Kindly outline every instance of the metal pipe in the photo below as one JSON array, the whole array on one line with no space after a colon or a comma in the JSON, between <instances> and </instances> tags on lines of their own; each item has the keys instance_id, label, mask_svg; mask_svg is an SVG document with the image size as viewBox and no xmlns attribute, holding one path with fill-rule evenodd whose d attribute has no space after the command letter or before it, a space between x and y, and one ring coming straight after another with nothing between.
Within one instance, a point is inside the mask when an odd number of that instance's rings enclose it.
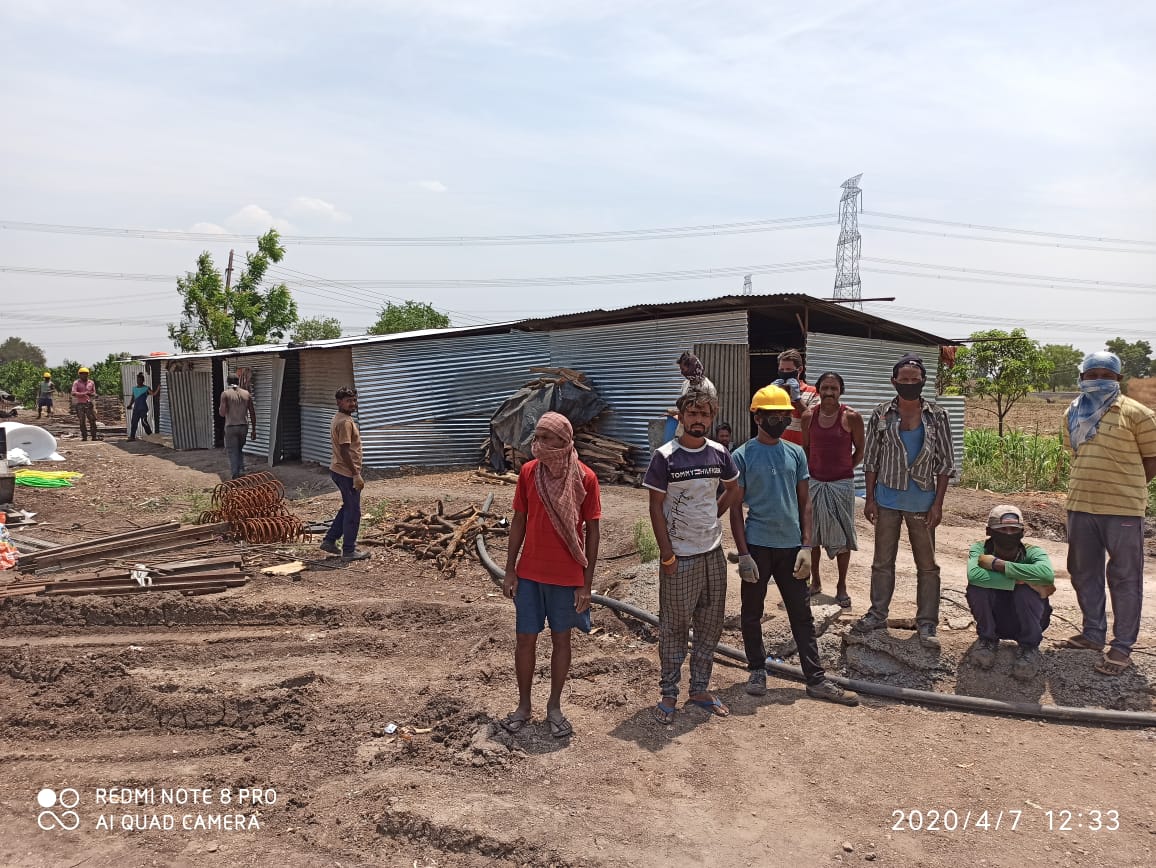
<instances>
[{"instance_id":1,"label":"metal pipe","mask_svg":"<svg viewBox=\"0 0 1156 868\"><path fill-rule=\"evenodd\" d=\"M836 676L827 676L842 687L859 693L924 704L933 704L966 711L987 712L1073 722L1139 726L1156 726L1156 714L1145 712L1120 711L1107 709L1066 707L1023 702L1012 702L905 688ZM591 594L591 601L654 626L659 626L659 619L647 611L617 599L598 594ZM501 586L506 574L490 557L486 548L483 534L479 533L476 542L479 558L495 583ZM799 681L805 680L801 668L767 659L764 667L770 672ZM747 661L744 651L719 643L716 647L716 653L746 665ZM488 512L493 499L492 493L483 504L482 512Z\"/></svg>"}]
</instances>

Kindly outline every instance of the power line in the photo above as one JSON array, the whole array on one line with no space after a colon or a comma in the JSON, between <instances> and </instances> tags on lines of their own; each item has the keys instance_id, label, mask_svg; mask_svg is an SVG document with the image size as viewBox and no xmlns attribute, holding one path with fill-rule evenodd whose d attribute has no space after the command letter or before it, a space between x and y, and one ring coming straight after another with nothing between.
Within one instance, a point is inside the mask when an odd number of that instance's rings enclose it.
<instances>
[{"instance_id":1,"label":"power line","mask_svg":"<svg viewBox=\"0 0 1156 868\"><path fill-rule=\"evenodd\" d=\"M941 270L980 275L1024 279L1045 280L1054 283L1082 284L1086 286L1134 288L1150 290L1156 290L1156 286L1149 284L1091 280L1000 271L889 259L868 257L861 261L909 267Z\"/></svg>"},{"instance_id":2,"label":"power line","mask_svg":"<svg viewBox=\"0 0 1156 868\"><path fill-rule=\"evenodd\" d=\"M877 224L861 224L860 228L932 237L1038 247L1070 249L1109 253L1156 255L1156 249L1137 249L1098 247L1089 245L1072 244L1058 241L1054 242L1031 241L1026 239L990 237L944 232L939 232L892 226L884 226Z\"/></svg>"},{"instance_id":3,"label":"power line","mask_svg":"<svg viewBox=\"0 0 1156 868\"><path fill-rule=\"evenodd\" d=\"M872 273L923 279L935 279L991 285L1017 286L1038 289L1050 289L1066 291L1089 292L1093 287L1063 285L1006 280L995 278L975 278L952 274L927 274L910 271L876 268L868 266L862 270ZM1151 297L1151 290L1137 290L1102 288L1098 291L1105 294L1140 295Z\"/></svg>"},{"instance_id":4,"label":"power line","mask_svg":"<svg viewBox=\"0 0 1156 868\"><path fill-rule=\"evenodd\" d=\"M800 228L826 227L836 214L810 215L701 225L587 232L491 235L425 236L320 236L280 234L281 243L326 246L410 247L445 247L572 244L608 242L644 241L757 233ZM23 221L0 221L0 229L56 234L177 241L217 242L254 241L253 234L242 234L125 228L38 223Z\"/></svg>"},{"instance_id":5,"label":"power line","mask_svg":"<svg viewBox=\"0 0 1156 868\"><path fill-rule=\"evenodd\" d=\"M979 224L874 211L862 211L866 216L957 227L983 231L1021 234L1042 237L1049 237L1070 240L1106 243L1145 245L1156 247L1156 241L1074 234Z\"/></svg>"}]
</instances>

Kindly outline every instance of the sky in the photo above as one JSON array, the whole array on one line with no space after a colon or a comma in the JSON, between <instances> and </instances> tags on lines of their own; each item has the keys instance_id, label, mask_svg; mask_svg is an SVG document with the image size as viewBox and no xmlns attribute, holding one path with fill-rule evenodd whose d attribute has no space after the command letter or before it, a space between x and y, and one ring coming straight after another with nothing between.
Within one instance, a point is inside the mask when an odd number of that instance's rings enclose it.
<instances>
[{"instance_id":1,"label":"sky","mask_svg":"<svg viewBox=\"0 0 1156 868\"><path fill-rule=\"evenodd\" d=\"M387 300L419 299L449 313L454 325L739 293L748 269L756 292L833 293L840 183L862 172L862 291L868 311L953 339L987 328L1023 327L1038 340L1095 350L1111 337L1156 340L1156 114L1149 109L1156 70L1156 6L1148 2L870 2L788 3L466 0L242 0L180 4L115 0L0 0L0 318L0 339L15 334L45 349L49 363L171 350L165 325L180 317L176 281L206 249L222 267L232 247L240 256L270 226L289 237L279 276L293 289L301 316L337 316L348 335L365 331ZM397 245L381 239L607 232L776 220L746 232L707 230L688 237L582 243ZM158 234L29 231L27 224L145 230ZM494 288L456 282L498 278L531 279ZM317 237L362 241L318 244Z\"/></svg>"}]
</instances>

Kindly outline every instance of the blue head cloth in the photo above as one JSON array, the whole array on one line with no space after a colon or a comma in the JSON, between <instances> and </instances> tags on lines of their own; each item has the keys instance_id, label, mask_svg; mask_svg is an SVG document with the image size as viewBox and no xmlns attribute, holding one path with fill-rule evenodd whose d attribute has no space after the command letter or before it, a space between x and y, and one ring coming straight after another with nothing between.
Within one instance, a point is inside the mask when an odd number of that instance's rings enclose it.
<instances>
[{"instance_id":1,"label":"blue head cloth","mask_svg":"<svg viewBox=\"0 0 1156 868\"><path fill-rule=\"evenodd\" d=\"M1089 353L1084 359L1080 367L1080 372L1083 373L1089 370L1098 368L1111 370L1115 374L1120 375L1122 369L1120 359L1115 354L1105 351Z\"/></svg>"}]
</instances>

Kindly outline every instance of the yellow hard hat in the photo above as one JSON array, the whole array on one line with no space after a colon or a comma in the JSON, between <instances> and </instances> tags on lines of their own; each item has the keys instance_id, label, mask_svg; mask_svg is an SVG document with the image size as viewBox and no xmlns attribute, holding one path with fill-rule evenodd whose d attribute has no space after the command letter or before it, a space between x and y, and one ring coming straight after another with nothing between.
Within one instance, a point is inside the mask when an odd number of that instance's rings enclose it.
<instances>
[{"instance_id":1,"label":"yellow hard hat","mask_svg":"<svg viewBox=\"0 0 1156 868\"><path fill-rule=\"evenodd\" d=\"M751 412L762 410L777 410L790 411L794 409L789 395L784 389L770 384L757 391L753 397L750 408Z\"/></svg>"},{"instance_id":2,"label":"yellow hard hat","mask_svg":"<svg viewBox=\"0 0 1156 868\"><path fill-rule=\"evenodd\" d=\"M45 378L51 378L51 372L47 371L46 370L43 374L44 379Z\"/></svg>"},{"instance_id":3,"label":"yellow hard hat","mask_svg":"<svg viewBox=\"0 0 1156 868\"><path fill-rule=\"evenodd\" d=\"M90 373L89 369L86 367L80 367L78 370L78 374L86 374Z\"/></svg>"}]
</instances>

